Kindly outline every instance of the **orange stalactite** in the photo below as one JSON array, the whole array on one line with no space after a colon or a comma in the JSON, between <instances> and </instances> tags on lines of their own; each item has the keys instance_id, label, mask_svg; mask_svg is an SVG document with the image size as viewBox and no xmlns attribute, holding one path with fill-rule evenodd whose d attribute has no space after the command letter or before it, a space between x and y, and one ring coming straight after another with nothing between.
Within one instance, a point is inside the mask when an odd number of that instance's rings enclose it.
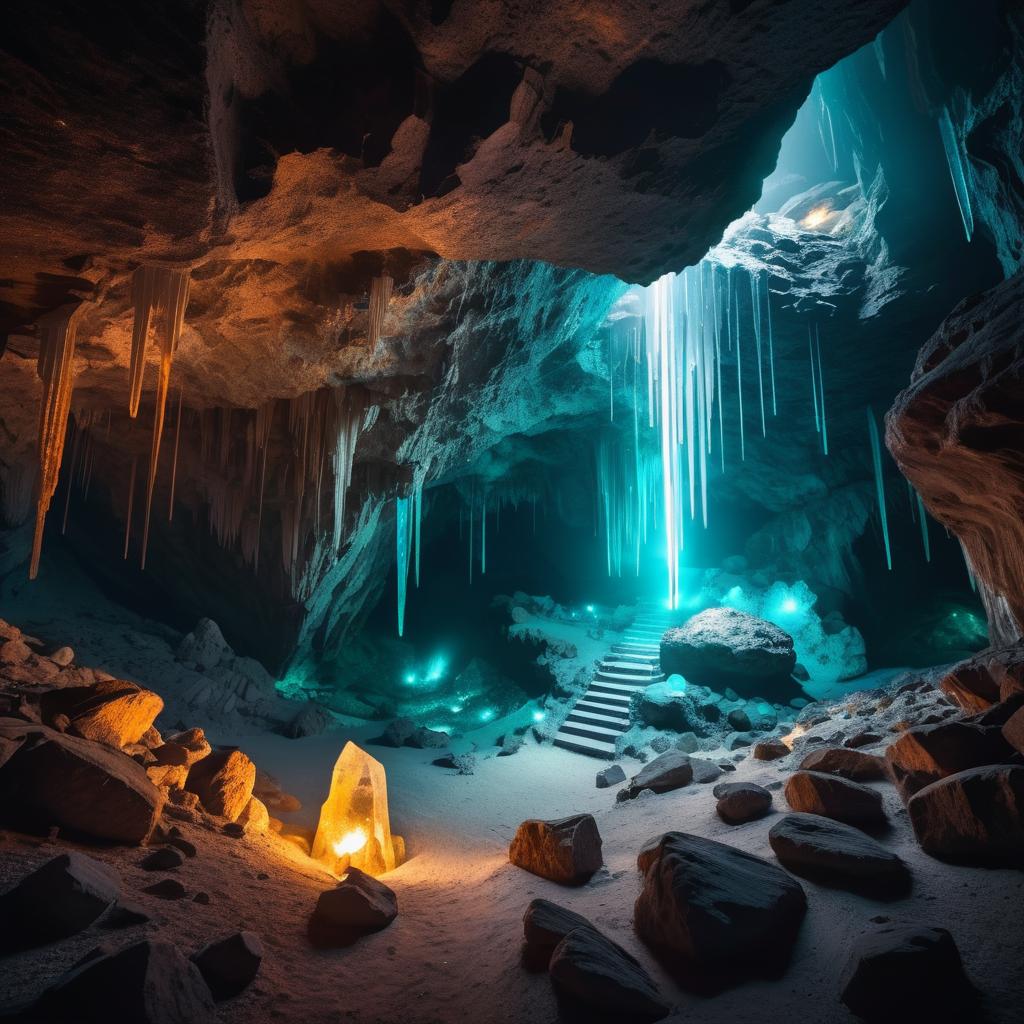
<instances>
[{"instance_id":1,"label":"orange stalactite","mask_svg":"<svg viewBox=\"0 0 1024 1024\"><path fill-rule=\"evenodd\" d=\"M137 472L137 456L132 456L127 509L125 527L125 531L123 553L123 558L126 560L128 556L134 500L134 496Z\"/></svg>"},{"instance_id":2,"label":"orange stalactite","mask_svg":"<svg viewBox=\"0 0 1024 1024\"><path fill-rule=\"evenodd\" d=\"M43 390L39 422L39 464L35 526L29 572L29 579L35 579L38 572L45 521L59 478L74 382L73 364L78 322L86 304L67 304L38 321L40 348L37 367Z\"/></svg>"},{"instance_id":3,"label":"orange stalactite","mask_svg":"<svg viewBox=\"0 0 1024 1024\"><path fill-rule=\"evenodd\" d=\"M183 389L179 387L179 397L177 407L177 413L175 429L175 437L173 453L169 505L168 522L173 520L174 503L176 486L178 459L180 439L182 411Z\"/></svg>"},{"instance_id":4,"label":"orange stalactite","mask_svg":"<svg viewBox=\"0 0 1024 1024\"><path fill-rule=\"evenodd\" d=\"M388 274L382 274L372 280L370 293L368 323L368 344L372 347L376 345L381 334L384 320L393 291L394 281Z\"/></svg>"}]
</instances>

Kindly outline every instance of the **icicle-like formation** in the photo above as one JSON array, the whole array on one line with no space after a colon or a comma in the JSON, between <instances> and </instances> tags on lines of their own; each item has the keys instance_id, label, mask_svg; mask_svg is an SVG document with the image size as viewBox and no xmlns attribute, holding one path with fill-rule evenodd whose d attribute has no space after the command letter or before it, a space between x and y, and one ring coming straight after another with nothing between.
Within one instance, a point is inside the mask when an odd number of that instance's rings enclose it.
<instances>
[{"instance_id":1,"label":"icicle-like formation","mask_svg":"<svg viewBox=\"0 0 1024 1024\"><path fill-rule=\"evenodd\" d=\"M371 284L368 319L368 342L371 347L375 346L380 338L383 327L384 320L393 291L393 280L387 273L374 278Z\"/></svg>"},{"instance_id":2,"label":"icicle-like formation","mask_svg":"<svg viewBox=\"0 0 1024 1024\"><path fill-rule=\"evenodd\" d=\"M181 421L183 409L183 389L179 387L179 397L177 405L177 412L173 453L169 503L168 522L173 521L174 504L176 487L178 460L180 445Z\"/></svg>"},{"instance_id":3,"label":"icicle-like formation","mask_svg":"<svg viewBox=\"0 0 1024 1024\"><path fill-rule=\"evenodd\" d=\"M137 456L133 456L131 462L130 476L129 481L127 506L123 550L123 559L127 560L129 549L134 503L134 496L137 474Z\"/></svg>"},{"instance_id":4,"label":"icicle-like formation","mask_svg":"<svg viewBox=\"0 0 1024 1024\"><path fill-rule=\"evenodd\" d=\"M415 585L419 589L420 581L421 543L422 511L423 483L422 478L418 478L413 490L414 536L415 564Z\"/></svg>"},{"instance_id":5,"label":"icicle-like formation","mask_svg":"<svg viewBox=\"0 0 1024 1024\"><path fill-rule=\"evenodd\" d=\"M967 241L972 241L974 226L969 179L970 171L969 164L957 131L952 121L948 108L943 107L938 118L939 129Z\"/></svg>"},{"instance_id":6,"label":"icicle-like formation","mask_svg":"<svg viewBox=\"0 0 1024 1024\"><path fill-rule=\"evenodd\" d=\"M469 510L469 528L468 532L469 544L468 573L469 584L472 585L473 579L474 537L475 507L475 491L471 491Z\"/></svg>"},{"instance_id":7,"label":"icicle-like formation","mask_svg":"<svg viewBox=\"0 0 1024 1024\"><path fill-rule=\"evenodd\" d=\"M887 569L892 570L891 550L885 494L880 439L877 424L872 410L868 406L867 413L868 425L877 501L886 557Z\"/></svg>"},{"instance_id":8,"label":"icicle-like formation","mask_svg":"<svg viewBox=\"0 0 1024 1024\"><path fill-rule=\"evenodd\" d=\"M914 496L916 500L916 505L923 546L925 557L927 562L931 561L930 541L927 520L927 515L920 494L915 491Z\"/></svg>"},{"instance_id":9,"label":"icicle-like formation","mask_svg":"<svg viewBox=\"0 0 1024 1024\"><path fill-rule=\"evenodd\" d=\"M605 539L607 572L609 576L622 577L624 560L629 557L638 576L640 571L640 548L646 542L651 506L651 491L656 486L655 461L646 453L636 448L628 449L618 444L612 435L599 439L596 450L598 494L598 526Z\"/></svg>"},{"instance_id":10,"label":"icicle-like formation","mask_svg":"<svg viewBox=\"0 0 1024 1024\"><path fill-rule=\"evenodd\" d=\"M399 637L404 635L405 612L411 543L411 518L409 514L409 498L399 497L396 501L396 563L397 585L397 624Z\"/></svg>"},{"instance_id":11,"label":"icicle-like formation","mask_svg":"<svg viewBox=\"0 0 1024 1024\"><path fill-rule=\"evenodd\" d=\"M140 565L145 568L152 503L163 431L171 368L182 328L189 293L190 271L157 264L138 267L133 275L132 298L135 312L129 373L129 414L133 418L137 415L141 394L147 340L155 309L162 314L158 341L160 358L154 407L154 417L146 495Z\"/></svg>"},{"instance_id":12,"label":"icicle-like formation","mask_svg":"<svg viewBox=\"0 0 1024 1024\"><path fill-rule=\"evenodd\" d=\"M763 373L762 317L759 283L761 279L760 274L756 272L750 276L752 303L752 311L755 341L755 350L757 362L759 399L762 430L762 436L766 438L766 420Z\"/></svg>"},{"instance_id":13,"label":"icicle-like formation","mask_svg":"<svg viewBox=\"0 0 1024 1024\"><path fill-rule=\"evenodd\" d=\"M776 386L774 350L771 299L771 293L765 278L764 287L764 293L767 317L767 330L772 408L772 416L778 416Z\"/></svg>"},{"instance_id":14,"label":"icicle-like formation","mask_svg":"<svg viewBox=\"0 0 1024 1024\"><path fill-rule=\"evenodd\" d=\"M820 436L821 430L821 422L818 397L817 376L817 371L814 341L814 332L812 326L808 324L808 348L810 372L810 376L812 387L812 400L815 426L815 430Z\"/></svg>"},{"instance_id":15,"label":"icicle-like formation","mask_svg":"<svg viewBox=\"0 0 1024 1024\"><path fill-rule=\"evenodd\" d=\"M486 575L486 539L487 517L487 491L485 490L482 497L481 518L481 546L480 550L481 560L480 571L481 575Z\"/></svg>"},{"instance_id":16,"label":"icicle-like formation","mask_svg":"<svg viewBox=\"0 0 1024 1024\"><path fill-rule=\"evenodd\" d=\"M335 392L338 418L337 427L337 438L333 455L334 485L333 548L337 551L343 539L345 507L347 491L350 486L357 439L364 419L364 400L362 394L339 387Z\"/></svg>"},{"instance_id":17,"label":"icicle-like formation","mask_svg":"<svg viewBox=\"0 0 1024 1024\"><path fill-rule=\"evenodd\" d=\"M820 417L820 429L822 441L823 452L826 456L829 454L827 422L825 400L825 389L823 377L820 337L820 332L817 325L815 325L815 350L817 366L817 389Z\"/></svg>"},{"instance_id":18,"label":"icicle-like formation","mask_svg":"<svg viewBox=\"0 0 1024 1024\"><path fill-rule=\"evenodd\" d=\"M28 579L35 579L38 572L46 516L57 486L62 460L73 385L73 365L78 323L86 304L68 304L41 318L38 323L40 348L36 369L43 385L38 430L38 453L39 465L36 489L36 516Z\"/></svg>"}]
</instances>

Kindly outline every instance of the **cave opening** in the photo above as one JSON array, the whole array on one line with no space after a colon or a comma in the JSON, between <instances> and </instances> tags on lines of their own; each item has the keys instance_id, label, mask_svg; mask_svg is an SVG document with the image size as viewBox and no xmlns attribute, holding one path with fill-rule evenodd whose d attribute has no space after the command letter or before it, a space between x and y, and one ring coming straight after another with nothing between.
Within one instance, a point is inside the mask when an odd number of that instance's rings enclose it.
<instances>
[{"instance_id":1,"label":"cave opening","mask_svg":"<svg viewBox=\"0 0 1024 1024\"><path fill-rule=\"evenodd\" d=\"M857 5L657 2L640 7L531 2L208 0L157 4L109 29L76 2L16 3L0 53L0 130L6 142L0 193L0 822L1 1016L34 1021L230 1022L636 1020L808 1017L832 1024L916 1019L1019 1021L1021 924L1005 910L1024 863L1024 19L1010 0L862 0Z\"/></svg>"}]
</instances>

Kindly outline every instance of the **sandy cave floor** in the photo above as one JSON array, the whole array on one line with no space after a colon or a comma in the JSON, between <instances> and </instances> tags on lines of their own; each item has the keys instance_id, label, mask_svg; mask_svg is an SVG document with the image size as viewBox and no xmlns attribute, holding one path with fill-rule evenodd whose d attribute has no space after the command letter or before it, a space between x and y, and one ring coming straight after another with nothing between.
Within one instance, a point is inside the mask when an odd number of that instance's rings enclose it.
<instances>
[{"instance_id":1,"label":"sandy cave floor","mask_svg":"<svg viewBox=\"0 0 1024 1024\"><path fill-rule=\"evenodd\" d=\"M446 1024L560 1020L548 976L529 973L521 964L523 910L534 896L545 896L582 913L641 960L678 1006L676 1019L762 1023L766 1020L853 1021L838 999L838 980L851 941L872 916L937 924L951 929L993 1022L1019 1021L1020 957L1024 947L1024 875L1014 871L950 867L920 852L893 787L881 783L893 828L883 842L906 860L915 877L911 896L889 903L804 882L810 906L789 969L780 980L751 981L706 999L680 990L631 931L632 905L639 887L634 857L647 838L672 828L708 836L773 860L766 835L776 816L733 828L715 816L711 786L699 786L616 805L615 790L597 790L593 777L601 762L552 747L529 745L512 757L483 759L473 776L459 776L430 765L432 751L369 747L388 769L392 825L408 842L409 860L384 879L398 894L400 916L388 929L341 950L314 950L306 939L305 925L319 893L332 879L290 845L275 836L235 839L188 824L180 826L200 852L174 872L190 892L208 892L210 905L163 901L140 892L164 875L140 870L141 850L89 847L86 851L120 869L124 897L142 904L153 914L148 924L111 932L95 927L61 943L8 958L3 963L0 1002L5 1008L28 999L100 941L121 945L146 932L174 941L187 953L234 929L254 929L267 946L259 977L244 994L219 1006L223 1021L361 1022L367 1024ZM507 864L507 846L524 817L553 818L581 810L594 813L603 839L606 868L581 889L563 888ZM266 734L212 738L237 742L305 805L294 819L313 825L336 754L349 736L364 742L375 730L369 727L296 741ZM62 847L8 832L0 840L0 887L6 888ZM746 760L728 778L770 784L785 777L777 766Z\"/></svg>"}]
</instances>

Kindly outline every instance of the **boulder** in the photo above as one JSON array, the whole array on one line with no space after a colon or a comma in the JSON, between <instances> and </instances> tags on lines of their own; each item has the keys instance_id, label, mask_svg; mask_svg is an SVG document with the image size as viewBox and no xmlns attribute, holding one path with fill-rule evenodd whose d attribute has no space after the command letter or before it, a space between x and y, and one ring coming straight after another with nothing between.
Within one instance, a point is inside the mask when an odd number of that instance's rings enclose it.
<instances>
[{"instance_id":1,"label":"boulder","mask_svg":"<svg viewBox=\"0 0 1024 1024\"><path fill-rule=\"evenodd\" d=\"M939 689L956 704L970 713L980 712L1015 693L1024 693L1024 642L1006 646L987 649L955 665L939 682Z\"/></svg>"},{"instance_id":2,"label":"boulder","mask_svg":"<svg viewBox=\"0 0 1024 1024\"><path fill-rule=\"evenodd\" d=\"M131 927L149 922L151 919L149 914L140 906L134 902L123 900L119 900L100 923L103 928L113 930Z\"/></svg>"},{"instance_id":3,"label":"boulder","mask_svg":"<svg viewBox=\"0 0 1024 1024\"><path fill-rule=\"evenodd\" d=\"M385 929L396 917L398 912L396 895L387 885L355 868L349 868L337 886L321 893L309 923L310 939L318 946L348 945L360 936Z\"/></svg>"},{"instance_id":4,"label":"boulder","mask_svg":"<svg viewBox=\"0 0 1024 1024\"><path fill-rule=\"evenodd\" d=\"M144 844L152 833L164 805L164 794L149 780L144 769L129 757L111 748L36 725L12 719L0 719L0 747L5 747L10 755L0 768L0 807L6 821L43 829L54 825L94 839L131 844Z\"/></svg>"},{"instance_id":5,"label":"boulder","mask_svg":"<svg viewBox=\"0 0 1024 1024\"><path fill-rule=\"evenodd\" d=\"M855 734L844 741L844 747L851 749L855 749L881 742L883 738L881 735L868 731L864 731Z\"/></svg>"},{"instance_id":6,"label":"boulder","mask_svg":"<svg viewBox=\"0 0 1024 1024\"><path fill-rule=\"evenodd\" d=\"M623 1022L657 1021L668 1015L671 1006L661 995L652 979L639 963L619 946L590 927L582 927L569 932L555 948L550 959L549 970L553 985L560 996L589 1011Z\"/></svg>"},{"instance_id":7,"label":"boulder","mask_svg":"<svg viewBox=\"0 0 1024 1024\"><path fill-rule=\"evenodd\" d=\"M145 769L147 776L157 787L171 789L179 789L184 788L188 775L188 768L183 765L173 765L145 764Z\"/></svg>"},{"instance_id":8,"label":"boulder","mask_svg":"<svg viewBox=\"0 0 1024 1024\"><path fill-rule=\"evenodd\" d=\"M708 732L708 721L697 702L685 690L674 689L666 681L650 684L640 692L635 701L635 716L640 723L659 729L681 732L690 732L705 736Z\"/></svg>"},{"instance_id":9,"label":"boulder","mask_svg":"<svg viewBox=\"0 0 1024 1024\"><path fill-rule=\"evenodd\" d=\"M616 764L600 770L596 774L596 788L609 788L625 781L626 777L623 769L620 765Z\"/></svg>"},{"instance_id":10,"label":"boulder","mask_svg":"<svg viewBox=\"0 0 1024 1024\"><path fill-rule=\"evenodd\" d=\"M642 887L633 911L636 931L648 945L671 956L692 974L740 975L770 970L787 960L806 910L806 900L802 887L788 874L763 859L709 839L677 832L668 832L645 847L638 857L638 866L643 875Z\"/></svg>"},{"instance_id":11,"label":"boulder","mask_svg":"<svg viewBox=\"0 0 1024 1024\"><path fill-rule=\"evenodd\" d=\"M1003 737L1008 744L1019 753L1024 754L1024 708L1020 708L1012 714L1001 727Z\"/></svg>"},{"instance_id":12,"label":"boulder","mask_svg":"<svg viewBox=\"0 0 1024 1024\"><path fill-rule=\"evenodd\" d=\"M171 846L166 846L153 851L144 858L139 865L145 871L167 871L181 866L184 861L183 852Z\"/></svg>"},{"instance_id":13,"label":"boulder","mask_svg":"<svg viewBox=\"0 0 1024 1024\"><path fill-rule=\"evenodd\" d=\"M70 666L74 660L75 655L73 649L68 646L62 646L49 655L50 660L62 668Z\"/></svg>"},{"instance_id":14,"label":"boulder","mask_svg":"<svg viewBox=\"0 0 1024 1024\"><path fill-rule=\"evenodd\" d=\"M509 849L510 862L534 874L565 885L584 884L603 864L601 839L594 817L588 813L551 821L532 819L523 822L519 827Z\"/></svg>"},{"instance_id":15,"label":"boulder","mask_svg":"<svg viewBox=\"0 0 1024 1024\"><path fill-rule=\"evenodd\" d=\"M681 627L667 630L661 641L661 668L666 675L677 673L691 682L707 685L728 682L731 687L742 687L747 682L789 679L796 662L792 637L770 622L731 608L720 607L706 610L693 616Z\"/></svg>"},{"instance_id":16,"label":"boulder","mask_svg":"<svg viewBox=\"0 0 1024 1024\"><path fill-rule=\"evenodd\" d=\"M201 728L194 728L171 736L161 745L152 749L158 763L191 766L209 755L212 749Z\"/></svg>"},{"instance_id":17,"label":"boulder","mask_svg":"<svg viewBox=\"0 0 1024 1024\"><path fill-rule=\"evenodd\" d=\"M872 882L894 887L905 887L909 881L909 874L903 861L872 838L854 827L814 814L795 813L786 815L773 825L769 832L769 842L779 861L790 871L820 881L836 881L842 883Z\"/></svg>"},{"instance_id":18,"label":"boulder","mask_svg":"<svg viewBox=\"0 0 1024 1024\"><path fill-rule=\"evenodd\" d=\"M192 962L197 966L214 999L218 1001L236 996L250 984L258 972L264 953L263 945L258 935L249 931L241 931L207 945L191 957Z\"/></svg>"},{"instance_id":19,"label":"boulder","mask_svg":"<svg viewBox=\"0 0 1024 1024\"><path fill-rule=\"evenodd\" d=\"M909 801L907 805L915 835L923 850L934 857L956 863L1021 865L1024 861L1024 766L998 765L972 769L951 775L920 789Z\"/></svg>"},{"instance_id":20,"label":"boulder","mask_svg":"<svg viewBox=\"0 0 1024 1024\"><path fill-rule=\"evenodd\" d=\"M409 718L398 718L388 724L376 742L383 746L398 747L403 746L416 730L416 726L413 720Z\"/></svg>"},{"instance_id":21,"label":"boulder","mask_svg":"<svg viewBox=\"0 0 1024 1024\"><path fill-rule=\"evenodd\" d=\"M155 719L163 708L163 700L157 694L124 680L111 679L98 682L90 686L59 688L43 695L40 704L44 720L51 723L57 715L65 715L69 721L68 730L79 736L120 749L126 745L138 743L141 738L152 726Z\"/></svg>"},{"instance_id":22,"label":"boulder","mask_svg":"<svg viewBox=\"0 0 1024 1024\"><path fill-rule=\"evenodd\" d=\"M529 905L524 915L524 935L527 945L550 951L567 935L575 929L593 927L585 917L543 898L535 898Z\"/></svg>"},{"instance_id":23,"label":"boulder","mask_svg":"<svg viewBox=\"0 0 1024 1024\"><path fill-rule=\"evenodd\" d=\"M122 1021L134 1024L216 1024L217 1019L210 992L198 969L171 943L145 939L114 952L102 947L92 953L43 994L35 1008L44 1019L81 1022Z\"/></svg>"},{"instance_id":24,"label":"boulder","mask_svg":"<svg viewBox=\"0 0 1024 1024\"><path fill-rule=\"evenodd\" d=\"M743 824L764 817L772 807L772 793L761 786L751 783L721 783L713 789L714 796L718 798L716 810L720 818L728 824L733 825Z\"/></svg>"},{"instance_id":25,"label":"boulder","mask_svg":"<svg viewBox=\"0 0 1024 1024\"><path fill-rule=\"evenodd\" d=\"M0 951L23 949L63 939L90 926L117 901L121 881L115 869L78 852L69 852L54 858L23 878L13 889L0 896L0 919L4 923L0 933Z\"/></svg>"},{"instance_id":26,"label":"boulder","mask_svg":"<svg viewBox=\"0 0 1024 1024\"><path fill-rule=\"evenodd\" d=\"M176 658L187 667L200 672L211 670L227 659L232 658L233 653L223 636L217 624L209 618L201 618L193 630L182 639L176 651Z\"/></svg>"},{"instance_id":27,"label":"boulder","mask_svg":"<svg viewBox=\"0 0 1024 1024\"><path fill-rule=\"evenodd\" d=\"M320 735L329 729L333 722L333 717L328 709L315 701L308 701L285 726L283 730L284 735L290 738L300 738Z\"/></svg>"},{"instance_id":28,"label":"boulder","mask_svg":"<svg viewBox=\"0 0 1024 1024\"><path fill-rule=\"evenodd\" d=\"M635 775L618 795L619 800L633 799L644 790L660 793L668 792L687 785L693 780L693 770L689 756L681 750L669 750L650 761Z\"/></svg>"},{"instance_id":29,"label":"boulder","mask_svg":"<svg viewBox=\"0 0 1024 1024\"><path fill-rule=\"evenodd\" d=\"M976 995L965 974L959 952L950 933L944 929L917 924L888 924L859 936L854 944L840 979L841 1001L858 1017L873 1024L905 1024L909 1021L951 1021L972 1019L971 1007Z\"/></svg>"},{"instance_id":30,"label":"boulder","mask_svg":"<svg viewBox=\"0 0 1024 1024\"><path fill-rule=\"evenodd\" d=\"M836 775L854 782L882 781L888 778L885 759L850 748L827 747L815 750L806 755L799 765L800 769Z\"/></svg>"},{"instance_id":31,"label":"boulder","mask_svg":"<svg viewBox=\"0 0 1024 1024\"><path fill-rule=\"evenodd\" d=\"M905 730L886 750L885 754L892 777L905 800L925 786L944 777L973 768L1005 761L1013 752L998 726L982 726L972 723L955 721Z\"/></svg>"},{"instance_id":32,"label":"boulder","mask_svg":"<svg viewBox=\"0 0 1024 1024\"><path fill-rule=\"evenodd\" d=\"M187 894L184 885L176 879L167 878L142 889L143 892L163 900L172 901L183 899Z\"/></svg>"},{"instance_id":33,"label":"boulder","mask_svg":"<svg viewBox=\"0 0 1024 1024\"><path fill-rule=\"evenodd\" d=\"M417 727L405 741L405 745L419 749L440 749L448 746L451 741L451 737L447 733L423 727Z\"/></svg>"},{"instance_id":34,"label":"boulder","mask_svg":"<svg viewBox=\"0 0 1024 1024\"><path fill-rule=\"evenodd\" d=\"M723 770L720 766L713 762L705 759L697 758L691 758L692 781L697 784L709 784L716 781L724 774Z\"/></svg>"},{"instance_id":35,"label":"boulder","mask_svg":"<svg viewBox=\"0 0 1024 1024\"><path fill-rule=\"evenodd\" d=\"M247 833L260 834L266 833L269 828L270 818L268 809L257 797L252 796L238 816L236 823L241 826Z\"/></svg>"},{"instance_id":36,"label":"boulder","mask_svg":"<svg viewBox=\"0 0 1024 1024\"><path fill-rule=\"evenodd\" d=\"M32 654L32 650L19 637L0 643L0 665L8 666L19 665L28 659Z\"/></svg>"},{"instance_id":37,"label":"boulder","mask_svg":"<svg viewBox=\"0 0 1024 1024\"><path fill-rule=\"evenodd\" d=\"M822 773L801 770L794 773L786 782L785 795L792 810L816 814L842 822L858 826L875 827L882 825L886 820L880 793L862 784L848 781L837 776Z\"/></svg>"},{"instance_id":38,"label":"boulder","mask_svg":"<svg viewBox=\"0 0 1024 1024\"><path fill-rule=\"evenodd\" d=\"M770 761L779 759L787 756L792 752L790 747L780 740L766 740L755 743L752 753L754 759L762 761Z\"/></svg>"},{"instance_id":39,"label":"boulder","mask_svg":"<svg viewBox=\"0 0 1024 1024\"><path fill-rule=\"evenodd\" d=\"M236 820L251 798L256 776L255 764L239 749L221 749L214 752L191 766L185 788L196 793L204 808L211 813L224 817L231 821Z\"/></svg>"}]
</instances>

